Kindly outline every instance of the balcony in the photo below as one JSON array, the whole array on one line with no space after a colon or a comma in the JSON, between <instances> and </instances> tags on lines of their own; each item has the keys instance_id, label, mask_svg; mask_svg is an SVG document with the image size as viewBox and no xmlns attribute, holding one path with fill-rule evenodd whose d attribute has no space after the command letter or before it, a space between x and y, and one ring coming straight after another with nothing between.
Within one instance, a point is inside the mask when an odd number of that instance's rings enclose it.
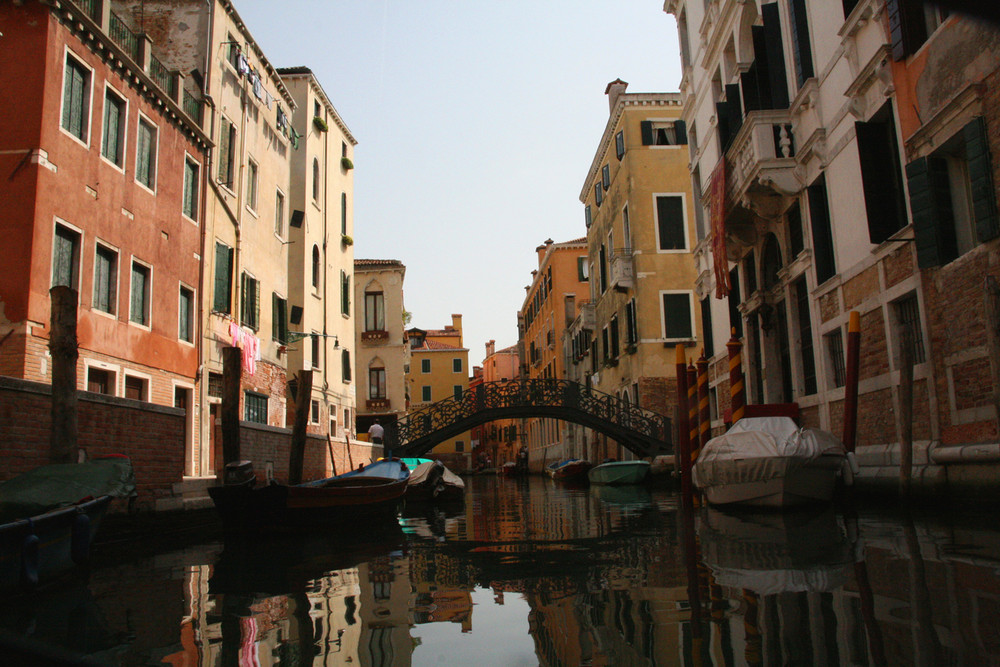
<instances>
[{"instance_id":1,"label":"balcony","mask_svg":"<svg viewBox=\"0 0 1000 667\"><path fill-rule=\"evenodd\" d=\"M755 212L762 217L771 218L778 216L790 205L791 199L803 189L804 185L796 174L795 145L790 111L786 110L762 110L748 113L727 154L730 170L727 186L727 199Z\"/></svg>"},{"instance_id":2,"label":"balcony","mask_svg":"<svg viewBox=\"0 0 1000 667\"><path fill-rule=\"evenodd\" d=\"M584 330L593 331L596 325L595 304L591 302L587 302L580 306L580 328Z\"/></svg>"},{"instance_id":3,"label":"balcony","mask_svg":"<svg viewBox=\"0 0 1000 667\"><path fill-rule=\"evenodd\" d=\"M366 399L366 410L371 411L386 411L390 409L390 400L387 398Z\"/></svg>"},{"instance_id":4,"label":"balcony","mask_svg":"<svg viewBox=\"0 0 1000 667\"><path fill-rule=\"evenodd\" d=\"M369 343L376 343L388 341L389 337L388 331L382 330L370 330L361 332L361 341Z\"/></svg>"},{"instance_id":5,"label":"balcony","mask_svg":"<svg viewBox=\"0 0 1000 667\"><path fill-rule=\"evenodd\" d=\"M614 252L611 259L611 277L610 282L613 289L620 292L624 292L634 287L634 277L633 256L631 248L625 248Z\"/></svg>"}]
</instances>

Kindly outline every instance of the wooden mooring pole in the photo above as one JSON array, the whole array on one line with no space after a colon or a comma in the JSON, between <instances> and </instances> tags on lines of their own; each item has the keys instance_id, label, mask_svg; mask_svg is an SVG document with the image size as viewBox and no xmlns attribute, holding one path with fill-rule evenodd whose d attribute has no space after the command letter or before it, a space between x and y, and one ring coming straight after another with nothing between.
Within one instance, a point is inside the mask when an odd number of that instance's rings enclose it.
<instances>
[{"instance_id":1,"label":"wooden mooring pole","mask_svg":"<svg viewBox=\"0 0 1000 667\"><path fill-rule=\"evenodd\" d=\"M78 445L77 368L78 353L77 332L77 291L67 286L55 286L50 291L50 327L49 350L52 361L50 463L70 463L76 460Z\"/></svg>"},{"instance_id":2,"label":"wooden mooring pole","mask_svg":"<svg viewBox=\"0 0 1000 667\"><path fill-rule=\"evenodd\" d=\"M687 384L686 356L683 344L677 344L676 349L676 363L675 367L677 387L677 451L681 476L682 501L684 506L690 508L693 503L693 486L691 476L691 467L687 397L688 393Z\"/></svg>"},{"instance_id":3,"label":"wooden mooring pole","mask_svg":"<svg viewBox=\"0 0 1000 667\"><path fill-rule=\"evenodd\" d=\"M845 371L845 391L843 425L843 444L848 452L855 452L858 402L859 367L860 353L860 314L856 311L851 311L849 317Z\"/></svg>"},{"instance_id":4,"label":"wooden mooring pole","mask_svg":"<svg viewBox=\"0 0 1000 667\"><path fill-rule=\"evenodd\" d=\"M242 368L242 349L235 347L225 347L223 351L223 385L221 411L222 443L224 465L240 460L240 388ZM218 471L220 475L224 472Z\"/></svg>"},{"instance_id":5,"label":"wooden mooring pole","mask_svg":"<svg viewBox=\"0 0 1000 667\"><path fill-rule=\"evenodd\" d=\"M312 393L312 370L300 370L297 374L298 379L295 400L295 416L292 433L289 457L289 485L296 485L302 483L307 426Z\"/></svg>"}]
</instances>

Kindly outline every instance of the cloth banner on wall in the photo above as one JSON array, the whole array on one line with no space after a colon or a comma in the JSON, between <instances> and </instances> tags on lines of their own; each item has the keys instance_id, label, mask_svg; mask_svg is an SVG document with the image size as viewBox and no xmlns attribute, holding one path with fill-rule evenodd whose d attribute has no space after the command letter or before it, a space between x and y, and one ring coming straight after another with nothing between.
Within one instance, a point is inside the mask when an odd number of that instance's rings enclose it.
<instances>
[{"instance_id":1,"label":"cloth banner on wall","mask_svg":"<svg viewBox=\"0 0 1000 667\"><path fill-rule=\"evenodd\" d=\"M710 191L711 200L710 207L711 225L713 237L712 242L713 261L716 281L716 299L722 299L729 295L731 287L730 283L727 257L725 221L726 213L726 161L724 156L713 170Z\"/></svg>"}]
</instances>

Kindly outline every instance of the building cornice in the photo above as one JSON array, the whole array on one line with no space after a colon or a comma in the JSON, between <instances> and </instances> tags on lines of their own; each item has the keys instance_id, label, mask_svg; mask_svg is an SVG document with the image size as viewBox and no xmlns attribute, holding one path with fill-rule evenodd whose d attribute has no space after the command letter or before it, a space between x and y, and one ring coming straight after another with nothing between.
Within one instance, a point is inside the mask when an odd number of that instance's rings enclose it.
<instances>
[{"instance_id":1,"label":"building cornice","mask_svg":"<svg viewBox=\"0 0 1000 667\"><path fill-rule=\"evenodd\" d=\"M247 40L258 60L275 82L277 89L291 109L295 109L296 105L290 93L284 84L280 75L267 58L230 0L218 0L237 27Z\"/></svg>"},{"instance_id":2,"label":"building cornice","mask_svg":"<svg viewBox=\"0 0 1000 667\"><path fill-rule=\"evenodd\" d=\"M350 142L352 146L356 146L358 142L349 129L323 88L318 79L310 69L303 67L297 67L293 68L280 68L276 71L284 79L297 79L306 78L315 93L322 101L327 110L331 115L336 125Z\"/></svg>"}]
</instances>

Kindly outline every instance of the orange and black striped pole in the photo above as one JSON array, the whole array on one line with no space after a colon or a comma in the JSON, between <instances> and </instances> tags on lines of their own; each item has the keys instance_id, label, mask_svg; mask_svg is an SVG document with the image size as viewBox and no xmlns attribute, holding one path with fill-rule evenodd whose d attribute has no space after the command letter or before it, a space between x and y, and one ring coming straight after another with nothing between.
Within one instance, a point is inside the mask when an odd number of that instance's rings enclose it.
<instances>
[{"instance_id":1,"label":"orange and black striped pole","mask_svg":"<svg viewBox=\"0 0 1000 667\"><path fill-rule=\"evenodd\" d=\"M845 391L844 408L843 441L845 448L848 452L855 452L858 399L860 336L860 314L856 311L851 311L849 317L845 374Z\"/></svg>"},{"instance_id":2,"label":"orange and black striped pole","mask_svg":"<svg viewBox=\"0 0 1000 667\"><path fill-rule=\"evenodd\" d=\"M746 401L746 394L744 378L742 367L742 343L736 336L736 331L733 327L730 341L726 343L729 359L731 410L731 419L733 424L744 417Z\"/></svg>"},{"instance_id":3,"label":"orange and black striped pole","mask_svg":"<svg viewBox=\"0 0 1000 667\"><path fill-rule=\"evenodd\" d=\"M704 448L711 436L710 429L710 410L709 389L708 362L703 348L702 354L696 363L697 371L697 380L699 416L699 447Z\"/></svg>"},{"instance_id":4,"label":"orange and black striped pole","mask_svg":"<svg viewBox=\"0 0 1000 667\"><path fill-rule=\"evenodd\" d=\"M689 437L690 465L694 465L700 452L698 395L697 378L697 371L693 362L688 365L686 370Z\"/></svg>"},{"instance_id":5,"label":"orange and black striped pole","mask_svg":"<svg viewBox=\"0 0 1000 667\"><path fill-rule=\"evenodd\" d=\"M677 385L677 415L678 419L677 430L678 437L677 450L681 479L682 503L687 507L691 507L693 495L693 489L691 477L691 466L687 399L688 391L687 386L686 359L684 345L679 343L676 347L676 362L675 369Z\"/></svg>"}]
</instances>

